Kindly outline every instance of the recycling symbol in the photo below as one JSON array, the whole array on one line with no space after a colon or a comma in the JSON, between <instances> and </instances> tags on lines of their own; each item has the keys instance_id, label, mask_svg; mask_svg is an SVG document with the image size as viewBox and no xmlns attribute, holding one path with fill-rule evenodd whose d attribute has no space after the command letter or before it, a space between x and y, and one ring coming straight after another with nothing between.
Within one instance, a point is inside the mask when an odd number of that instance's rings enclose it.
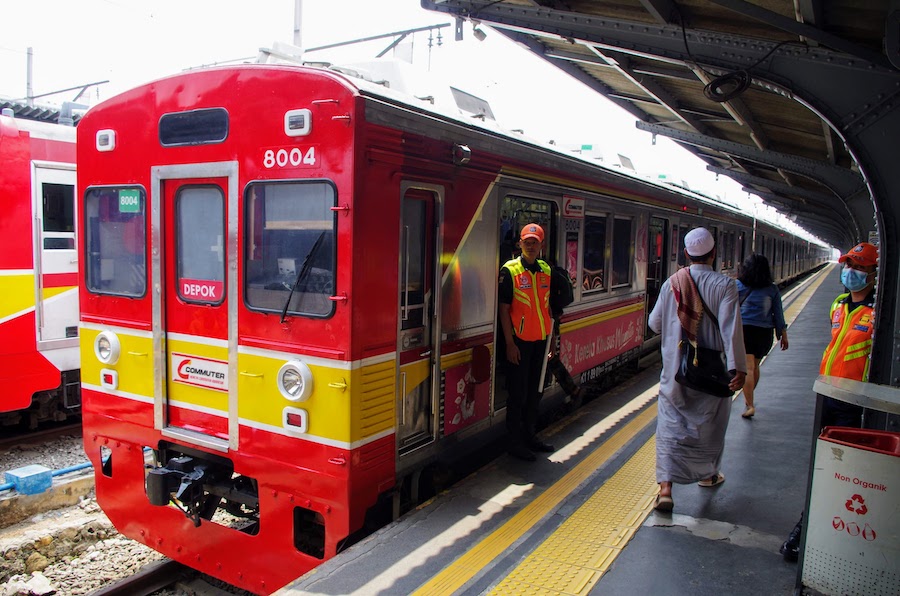
<instances>
[{"instance_id":1,"label":"recycling symbol","mask_svg":"<svg viewBox=\"0 0 900 596\"><path fill-rule=\"evenodd\" d=\"M845 504L845 508L849 511L854 512L860 515L865 515L868 510L866 505L862 496L858 494L854 494L851 498L847 500Z\"/></svg>"}]
</instances>

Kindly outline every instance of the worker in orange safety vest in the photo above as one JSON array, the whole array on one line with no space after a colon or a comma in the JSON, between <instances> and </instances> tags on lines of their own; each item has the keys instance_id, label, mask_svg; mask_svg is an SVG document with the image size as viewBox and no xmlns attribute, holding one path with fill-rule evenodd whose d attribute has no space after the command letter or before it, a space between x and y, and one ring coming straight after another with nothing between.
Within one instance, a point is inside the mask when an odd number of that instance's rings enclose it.
<instances>
[{"instance_id":1,"label":"worker in orange safety vest","mask_svg":"<svg viewBox=\"0 0 900 596\"><path fill-rule=\"evenodd\" d=\"M549 299L551 288L551 270L549 265L539 258L544 243L544 229L535 222L523 226L518 244L521 249L520 257L508 261L501 268L499 282L499 320L506 351L506 374L508 394L506 423L510 436L509 453L515 457L528 461L536 460L535 452L553 452L555 447L539 440L535 435L539 404L542 393L540 385L548 356L552 354L554 328L549 307Z\"/></svg>"},{"instance_id":2,"label":"worker in orange safety vest","mask_svg":"<svg viewBox=\"0 0 900 596\"><path fill-rule=\"evenodd\" d=\"M878 248L868 242L861 242L838 259L842 266L841 281L849 292L840 294L833 303L830 310L832 333L831 340L824 353L820 368L821 374L867 382L875 319L874 306L874 292L878 255ZM823 396L821 426L840 426L861 427L863 422L863 407ZM802 533L802 515L780 550L785 560L793 562L798 560Z\"/></svg>"},{"instance_id":3,"label":"worker in orange safety vest","mask_svg":"<svg viewBox=\"0 0 900 596\"><path fill-rule=\"evenodd\" d=\"M849 291L838 296L833 303L831 309L832 338L824 353L820 368L820 374L828 375L866 382L868 378L872 337L875 324L874 301L874 291L878 254L878 249L870 243L861 242L838 259L843 266L840 280ZM823 426L860 426L862 412L859 406L826 398L823 413Z\"/></svg>"}]
</instances>

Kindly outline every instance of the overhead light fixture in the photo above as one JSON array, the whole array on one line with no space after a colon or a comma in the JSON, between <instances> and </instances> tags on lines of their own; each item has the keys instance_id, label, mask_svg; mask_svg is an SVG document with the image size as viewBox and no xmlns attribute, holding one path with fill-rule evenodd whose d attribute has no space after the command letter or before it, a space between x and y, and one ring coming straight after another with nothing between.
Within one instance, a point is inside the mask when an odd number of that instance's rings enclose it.
<instances>
[{"instance_id":1,"label":"overhead light fixture","mask_svg":"<svg viewBox=\"0 0 900 596\"><path fill-rule=\"evenodd\" d=\"M483 41L486 37L486 33L479 27L479 23L473 21L473 36L479 41Z\"/></svg>"}]
</instances>

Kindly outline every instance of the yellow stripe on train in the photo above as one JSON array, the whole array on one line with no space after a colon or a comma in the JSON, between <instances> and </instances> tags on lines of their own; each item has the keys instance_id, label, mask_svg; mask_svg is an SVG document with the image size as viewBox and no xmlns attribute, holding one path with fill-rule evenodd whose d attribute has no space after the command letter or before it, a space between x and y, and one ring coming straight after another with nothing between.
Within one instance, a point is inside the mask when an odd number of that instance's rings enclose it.
<instances>
[{"instance_id":1,"label":"yellow stripe on train","mask_svg":"<svg viewBox=\"0 0 900 596\"><path fill-rule=\"evenodd\" d=\"M636 312L644 310L645 306L643 302L638 302L630 305L618 308L581 319L570 321L561 325L560 333L564 333L573 331L594 325L598 323Z\"/></svg>"},{"instance_id":2,"label":"yellow stripe on train","mask_svg":"<svg viewBox=\"0 0 900 596\"><path fill-rule=\"evenodd\" d=\"M149 334L130 334L119 328L115 329L121 348L118 360L113 366L100 362L94 352L94 343L101 330L82 325L80 332L81 377L83 383L101 386L101 370L113 370L118 372L118 390L124 392L153 398L153 350L152 339Z\"/></svg>"},{"instance_id":3,"label":"yellow stripe on train","mask_svg":"<svg viewBox=\"0 0 900 596\"><path fill-rule=\"evenodd\" d=\"M393 359L352 369L332 367L323 364L318 359L316 363L306 362L303 356L297 356L296 360L306 363L313 375L313 390L307 401L297 402L289 400L282 395L278 387L278 373L285 360L281 354L269 356L254 349L254 353L238 353L238 377L239 415L240 419L281 427L284 407L301 407L309 413L307 434L344 443L355 443L393 428L395 421L395 364Z\"/></svg>"},{"instance_id":4,"label":"yellow stripe on train","mask_svg":"<svg viewBox=\"0 0 900 596\"><path fill-rule=\"evenodd\" d=\"M277 385L277 373L285 361L284 354L254 350L253 354L238 352L238 415L243 420L272 427L283 428L283 409L290 406L304 408L308 413L308 435L347 444L356 443L393 429L395 422L396 367L393 357L352 369L347 363L336 362L333 368L319 359L308 365L313 375L313 390L308 400L301 402L290 401L281 394ZM133 335L121 328L115 329L121 345L120 357L115 365L102 364L94 354L94 342L101 330L82 325L80 337L83 383L95 386L101 386L101 371L105 369L118 371L118 393L154 398L153 386L154 362L151 336L140 331ZM179 386L178 403L182 407L217 411L227 417L228 395L199 388ZM227 351L222 347L180 340L170 340L169 348L175 351L200 357L225 360ZM296 356L296 360L304 361L303 356Z\"/></svg>"},{"instance_id":5,"label":"yellow stripe on train","mask_svg":"<svg viewBox=\"0 0 900 596\"><path fill-rule=\"evenodd\" d=\"M2 280L3 290L0 294L0 321L18 313L35 307L35 290L33 274L0 274Z\"/></svg>"},{"instance_id":6,"label":"yellow stripe on train","mask_svg":"<svg viewBox=\"0 0 900 596\"><path fill-rule=\"evenodd\" d=\"M45 301L68 292L77 292L77 286L61 286L63 287L43 288L42 291L42 300Z\"/></svg>"}]
</instances>

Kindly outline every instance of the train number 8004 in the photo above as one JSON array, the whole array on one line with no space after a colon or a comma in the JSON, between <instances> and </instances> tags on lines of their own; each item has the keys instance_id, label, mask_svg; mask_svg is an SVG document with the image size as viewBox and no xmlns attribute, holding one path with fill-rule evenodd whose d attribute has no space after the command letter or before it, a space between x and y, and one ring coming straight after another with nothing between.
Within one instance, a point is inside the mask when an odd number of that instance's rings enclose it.
<instances>
[{"instance_id":1,"label":"train number 8004","mask_svg":"<svg viewBox=\"0 0 900 596\"><path fill-rule=\"evenodd\" d=\"M299 147L275 149L267 149L264 153L263 164L266 169L277 168L311 166L315 166L317 163L315 146L304 149Z\"/></svg>"}]
</instances>

